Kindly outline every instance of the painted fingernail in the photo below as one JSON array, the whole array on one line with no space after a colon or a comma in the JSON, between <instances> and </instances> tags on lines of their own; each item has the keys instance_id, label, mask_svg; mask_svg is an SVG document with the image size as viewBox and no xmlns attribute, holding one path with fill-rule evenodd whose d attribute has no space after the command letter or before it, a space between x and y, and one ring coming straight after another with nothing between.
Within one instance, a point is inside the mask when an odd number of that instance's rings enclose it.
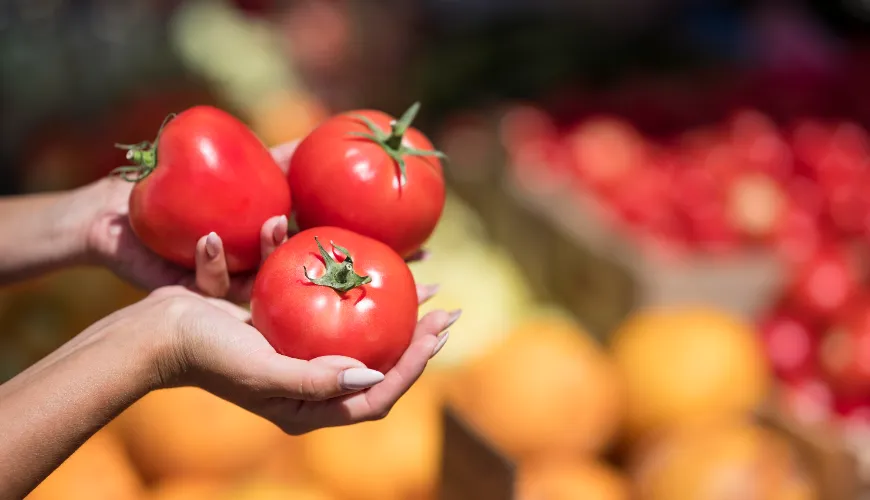
<instances>
[{"instance_id":1,"label":"painted fingernail","mask_svg":"<svg viewBox=\"0 0 870 500\"><path fill-rule=\"evenodd\" d=\"M448 321L445 327L445 330L454 324L459 319L462 314L462 309L458 309L450 312L448 317Z\"/></svg>"},{"instance_id":2,"label":"painted fingernail","mask_svg":"<svg viewBox=\"0 0 870 500\"><path fill-rule=\"evenodd\" d=\"M449 338L449 331L445 331L437 336L438 340L436 345L433 350L432 357L438 354L438 353L443 347L446 343Z\"/></svg>"},{"instance_id":3,"label":"painted fingernail","mask_svg":"<svg viewBox=\"0 0 870 500\"><path fill-rule=\"evenodd\" d=\"M440 289L440 284L426 284L424 285L419 285L418 290L418 302L424 302L432 298Z\"/></svg>"},{"instance_id":4,"label":"painted fingernail","mask_svg":"<svg viewBox=\"0 0 870 500\"><path fill-rule=\"evenodd\" d=\"M273 240L275 244L282 244L287 235L288 229L288 219L286 215L281 215L273 230Z\"/></svg>"},{"instance_id":5,"label":"painted fingernail","mask_svg":"<svg viewBox=\"0 0 870 500\"><path fill-rule=\"evenodd\" d=\"M207 256L211 259L215 259L220 253L220 248L221 244L220 239L215 232L210 232L207 236L205 244L205 248Z\"/></svg>"},{"instance_id":6,"label":"painted fingernail","mask_svg":"<svg viewBox=\"0 0 870 500\"><path fill-rule=\"evenodd\" d=\"M348 390L359 390L371 387L380 382L384 379L384 375L380 372L365 368L350 368L342 372L340 376L340 384L343 389Z\"/></svg>"}]
</instances>

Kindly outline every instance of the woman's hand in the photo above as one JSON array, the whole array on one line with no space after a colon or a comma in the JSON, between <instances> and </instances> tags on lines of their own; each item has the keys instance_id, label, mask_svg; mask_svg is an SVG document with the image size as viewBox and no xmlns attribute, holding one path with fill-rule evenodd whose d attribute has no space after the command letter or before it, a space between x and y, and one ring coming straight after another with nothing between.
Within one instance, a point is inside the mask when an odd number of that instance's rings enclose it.
<instances>
[{"instance_id":1,"label":"woman's hand","mask_svg":"<svg viewBox=\"0 0 870 500\"><path fill-rule=\"evenodd\" d=\"M85 246L92 260L104 265L121 277L137 285L150 290L164 286L177 285L192 289L211 297L223 297L236 302L246 302L249 298L255 272L230 276L228 271L220 235L213 233L204 236L198 241L196 251L196 271L191 271L164 260L144 246L134 233L130 225L128 215L128 203L133 184L117 178L109 178L97 182L74 193L71 211L87 214L83 226L85 234ZM262 258L266 257L287 238L288 222L286 216L276 215L265 222L260 234ZM283 171L287 171L290 157L295 149L297 142L291 142L272 149L273 156Z\"/></svg>"},{"instance_id":2,"label":"woman's hand","mask_svg":"<svg viewBox=\"0 0 870 500\"><path fill-rule=\"evenodd\" d=\"M271 421L290 434L301 434L321 427L338 426L382 418L421 375L429 359L436 354L448 339L446 330L460 315L437 310L428 314L419 321L411 344L395 367L385 374L370 370L357 360L334 355L307 361L282 356L248 323L248 312L228 302L201 296L181 287L165 287L154 292L146 298L105 318L0 387L0 443L0 498L22 498L90 436L150 390L185 385L196 385Z\"/></svg>"},{"instance_id":3,"label":"woman's hand","mask_svg":"<svg viewBox=\"0 0 870 500\"><path fill-rule=\"evenodd\" d=\"M119 314L140 335L156 334L160 339L154 352L154 371L157 388L187 385L198 386L272 421L289 434L300 434L322 427L337 426L383 418L422 373L429 359L437 353L447 340L446 329L458 319L459 312L433 311L419 321L411 344L395 368L384 374L366 368L360 361L340 356L328 356L306 361L279 355L258 331L246 323L250 318L247 310L218 299L204 298L180 287L158 289L144 300Z\"/></svg>"}]
</instances>

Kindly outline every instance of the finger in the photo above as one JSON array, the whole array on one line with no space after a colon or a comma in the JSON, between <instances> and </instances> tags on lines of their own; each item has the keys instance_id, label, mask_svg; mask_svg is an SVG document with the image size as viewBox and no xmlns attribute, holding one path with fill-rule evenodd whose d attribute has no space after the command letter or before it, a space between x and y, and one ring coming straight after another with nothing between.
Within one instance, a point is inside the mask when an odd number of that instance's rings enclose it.
<instances>
[{"instance_id":1,"label":"finger","mask_svg":"<svg viewBox=\"0 0 870 500\"><path fill-rule=\"evenodd\" d=\"M198 289L203 294L215 297L224 297L229 290L230 280L221 239L216 233L212 232L197 242L195 261L196 265L196 275L195 282Z\"/></svg>"},{"instance_id":2,"label":"finger","mask_svg":"<svg viewBox=\"0 0 870 500\"><path fill-rule=\"evenodd\" d=\"M328 402L324 405L321 419L325 425L343 425L382 418L387 415L394 405L422 374L430 358L440 349L439 343L443 346L442 338L436 336L458 318L455 312L449 313L438 309L426 315L418 322L412 342L395 367L385 374L384 380L367 391L347 396L338 400Z\"/></svg>"},{"instance_id":3,"label":"finger","mask_svg":"<svg viewBox=\"0 0 870 500\"><path fill-rule=\"evenodd\" d=\"M418 299L418 305L421 305L432 298L440 289L440 285L436 284L423 284L416 287Z\"/></svg>"},{"instance_id":4,"label":"finger","mask_svg":"<svg viewBox=\"0 0 870 500\"><path fill-rule=\"evenodd\" d=\"M263 261L283 243L286 241L288 234L288 219L286 215L281 215L269 219L262 225L260 238L261 240L261 257Z\"/></svg>"},{"instance_id":5,"label":"finger","mask_svg":"<svg viewBox=\"0 0 870 500\"><path fill-rule=\"evenodd\" d=\"M424 249L420 249L405 259L407 263L422 262L428 260L431 256L431 251Z\"/></svg>"},{"instance_id":6,"label":"finger","mask_svg":"<svg viewBox=\"0 0 870 500\"><path fill-rule=\"evenodd\" d=\"M206 298L207 301L214 306L226 312L241 321L247 323L250 321L251 315L249 311L241 307L224 300L215 298Z\"/></svg>"},{"instance_id":7,"label":"finger","mask_svg":"<svg viewBox=\"0 0 870 500\"><path fill-rule=\"evenodd\" d=\"M306 401L323 401L352 393L369 388L384 380L384 375L377 371L368 369L360 362L354 359L335 356L306 361L275 354L263 365L260 379L266 391L277 397Z\"/></svg>"},{"instance_id":8,"label":"finger","mask_svg":"<svg viewBox=\"0 0 870 500\"><path fill-rule=\"evenodd\" d=\"M300 141L299 140L295 140L273 147L270 151L274 160L285 174L289 171L290 160Z\"/></svg>"}]
</instances>

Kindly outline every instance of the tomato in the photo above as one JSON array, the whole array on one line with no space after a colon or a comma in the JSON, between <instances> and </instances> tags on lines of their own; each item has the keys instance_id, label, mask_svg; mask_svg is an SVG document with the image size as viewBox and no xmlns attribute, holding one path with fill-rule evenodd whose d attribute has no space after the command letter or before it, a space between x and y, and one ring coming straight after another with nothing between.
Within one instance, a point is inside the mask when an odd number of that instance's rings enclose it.
<instances>
[{"instance_id":1,"label":"tomato","mask_svg":"<svg viewBox=\"0 0 870 500\"><path fill-rule=\"evenodd\" d=\"M230 273L254 269L260 261L260 230L266 219L279 215L289 215L291 207L290 192L283 174L268 150L246 126L228 113L208 106L197 106L184 111L166 123L154 144L146 143L127 147L127 157L138 166L118 169L125 179L136 182L130 198L130 220L133 230L143 243L160 256L185 267L194 268L196 241L213 230L221 237Z\"/></svg>"},{"instance_id":2,"label":"tomato","mask_svg":"<svg viewBox=\"0 0 870 500\"><path fill-rule=\"evenodd\" d=\"M856 265L843 249L829 245L820 249L808 260L798 265L795 270L789 290L790 298L800 311L814 321L825 321L840 313L855 296L860 286L859 272Z\"/></svg>"},{"instance_id":3,"label":"tomato","mask_svg":"<svg viewBox=\"0 0 870 500\"><path fill-rule=\"evenodd\" d=\"M825 333L820 346L820 364L825 376L838 396L853 398L857 396L866 397L870 392L870 303L862 307L858 306L851 309Z\"/></svg>"},{"instance_id":4,"label":"tomato","mask_svg":"<svg viewBox=\"0 0 870 500\"><path fill-rule=\"evenodd\" d=\"M267 258L257 275L252 295L251 306L253 324L279 353L292 357L306 360L329 355L343 355L359 360L369 368L385 372L393 367L410 344L417 318L417 297L413 276L403 259L382 242L340 228L320 227L303 231L292 237Z\"/></svg>"},{"instance_id":5,"label":"tomato","mask_svg":"<svg viewBox=\"0 0 870 500\"><path fill-rule=\"evenodd\" d=\"M323 226L341 227L384 242L404 258L418 251L434 230L441 215L445 200L445 189L441 163L437 157L443 157L423 134L409 125L420 106L416 103L397 122L383 112L367 110L339 114L320 125L300 143L291 160L289 178L298 225L302 229Z\"/></svg>"},{"instance_id":6,"label":"tomato","mask_svg":"<svg viewBox=\"0 0 870 500\"><path fill-rule=\"evenodd\" d=\"M774 371L780 379L792 381L801 379L814 373L816 366L818 340L812 324L801 317L793 311L782 310L776 312L763 320L759 326L762 341L769 361Z\"/></svg>"}]
</instances>

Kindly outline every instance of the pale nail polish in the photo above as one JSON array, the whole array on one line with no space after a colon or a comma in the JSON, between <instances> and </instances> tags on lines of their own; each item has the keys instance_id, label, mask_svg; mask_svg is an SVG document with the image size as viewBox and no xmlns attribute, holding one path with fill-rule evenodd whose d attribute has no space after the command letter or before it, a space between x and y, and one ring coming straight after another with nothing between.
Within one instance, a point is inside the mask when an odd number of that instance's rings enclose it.
<instances>
[{"instance_id":1,"label":"pale nail polish","mask_svg":"<svg viewBox=\"0 0 870 500\"><path fill-rule=\"evenodd\" d=\"M458 310L451 311L449 314L448 321L445 327L445 330L454 324L459 319L462 314L462 310L460 309L456 309Z\"/></svg>"},{"instance_id":2,"label":"pale nail polish","mask_svg":"<svg viewBox=\"0 0 870 500\"><path fill-rule=\"evenodd\" d=\"M420 302L424 302L432 298L440 289L440 285L436 284L428 284L426 285L420 285L418 300Z\"/></svg>"},{"instance_id":3,"label":"pale nail polish","mask_svg":"<svg viewBox=\"0 0 870 500\"><path fill-rule=\"evenodd\" d=\"M342 372L340 376L340 385L347 390L361 390L371 387L380 382L384 379L384 375L377 371L365 368L350 368Z\"/></svg>"},{"instance_id":4,"label":"pale nail polish","mask_svg":"<svg viewBox=\"0 0 870 500\"><path fill-rule=\"evenodd\" d=\"M215 258L219 255L220 251L220 247L221 243L219 238L215 232L211 232L206 236L205 248L207 256L211 259Z\"/></svg>"},{"instance_id":5,"label":"pale nail polish","mask_svg":"<svg viewBox=\"0 0 870 500\"><path fill-rule=\"evenodd\" d=\"M281 215L273 231L273 240L275 244L282 244L288 232L288 219L286 215Z\"/></svg>"},{"instance_id":6,"label":"pale nail polish","mask_svg":"<svg viewBox=\"0 0 870 500\"><path fill-rule=\"evenodd\" d=\"M449 331L445 331L438 335L438 341L436 345L433 350L432 357L438 354L438 353L443 347L446 343L449 338Z\"/></svg>"}]
</instances>

